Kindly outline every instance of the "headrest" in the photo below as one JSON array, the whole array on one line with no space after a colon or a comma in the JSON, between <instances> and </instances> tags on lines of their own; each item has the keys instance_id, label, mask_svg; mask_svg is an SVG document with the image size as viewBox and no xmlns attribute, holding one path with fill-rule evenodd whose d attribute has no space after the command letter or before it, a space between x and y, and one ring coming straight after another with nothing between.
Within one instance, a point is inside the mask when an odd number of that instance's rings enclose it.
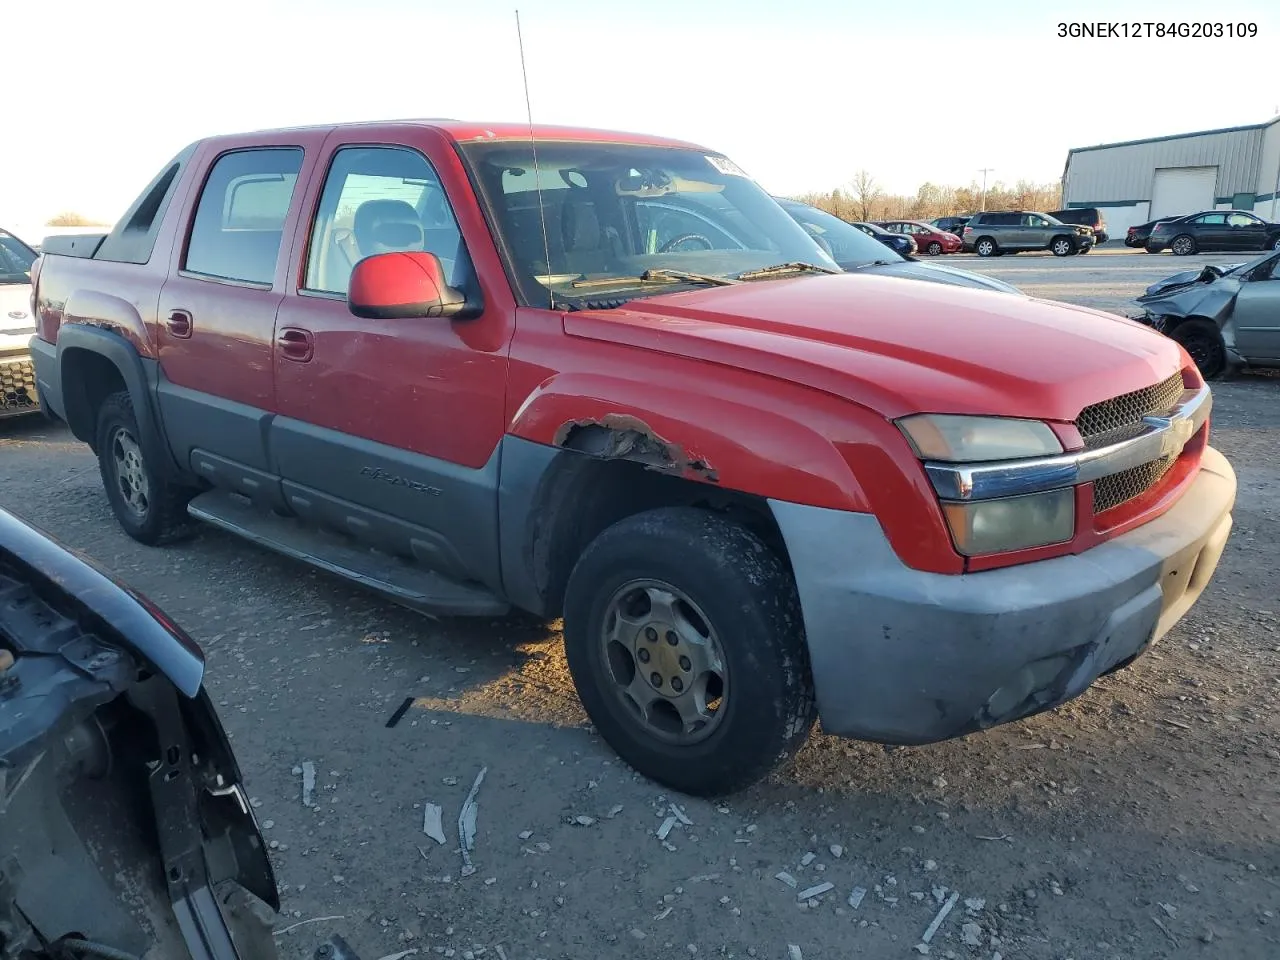
<instances>
[{"instance_id":1,"label":"headrest","mask_svg":"<svg viewBox=\"0 0 1280 960\"><path fill-rule=\"evenodd\" d=\"M366 256L391 251L420 250L424 248L424 235L422 225L414 208L404 200L368 200L357 207L352 230L361 253Z\"/></svg>"},{"instance_id":2,"label":"headrest","mask_svg":"<svg viewBox=\"0 0 1280 960\"><path fill-rule=\"evenodd\" d=\"M562 204L561 219L561 229L563 245L566 252L578 250L598 250L602 243L602 231L593 204L567 200Z\"/></svg>"}]
</instances>

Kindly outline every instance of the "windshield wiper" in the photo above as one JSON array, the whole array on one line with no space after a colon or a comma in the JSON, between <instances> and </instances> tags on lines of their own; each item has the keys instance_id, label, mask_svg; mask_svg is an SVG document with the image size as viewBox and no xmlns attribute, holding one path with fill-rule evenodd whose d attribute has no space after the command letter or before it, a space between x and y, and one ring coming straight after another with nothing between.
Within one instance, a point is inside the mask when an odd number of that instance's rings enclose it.
<instances>
[{"instance_id":1,"label":"windshield wiper","mask_svg":"<svg viewBox=\"0 0 1280 960\"><path fill-rule=\"evenodd\" d=\"M736 284L739 280L728 277L702 274L664 268L651 268L638 275L591 279L576 280L570 285L575 288L605 286L639 281L646 283L674 283L685 282L719 286Z\"/></svg>"},{"instance_id":2,"label":"windshield wiper","mask_svg":"<svg viewBox=\"0 0 1280 960\"><path fill-rule=\"evenodd\" d=\"M742 280L758 279L785 273L806 272L815 272L827 274L837 274L843 271L801 261L792 261L747 271L737 274L735 279Z\"/></svg>"},{"instance_id":3,"label":"windshield wiper","mask_svg":"<svg viewBox=\"0 0 1280 960\"><path fill-rule=\"evenodd\" d=\"M878 266L893 265L894 261L882 260L875 260L855 265L851 270L858 270L869 267Z\"/></svg>"}]
</instances>

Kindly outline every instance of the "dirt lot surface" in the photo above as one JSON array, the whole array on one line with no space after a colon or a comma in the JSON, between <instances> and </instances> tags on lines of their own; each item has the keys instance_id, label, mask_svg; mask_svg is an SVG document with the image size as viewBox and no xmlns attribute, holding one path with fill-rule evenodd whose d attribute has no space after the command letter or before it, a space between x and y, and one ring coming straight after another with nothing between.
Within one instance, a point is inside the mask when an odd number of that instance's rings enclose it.
<instances>
[{"instance_id":1,"label":"dirt lot surface","mask_svg":"<svg viewBox=\"0 0 1280 960\"><path fill-rule=\"evenodd\" d=\"M213 530L174 548L151 550L128 540L111 517L91 455L64 430L40 421L0 426L0 503L89 555L161 604L208 653L210 686L234 741L283 886L282 953L303 958L330 934L341 933L368 960L417 949L420 957L501 960L709 957L742 958L952 957L1015 960L1280 957L1280 669L1280 379L1251 376L1216 386L1215 442L1235 464L1240 483L1235 530L1217 576L1200 605L1149 655L1055 712L941 746L893 750L816 735L795 764L764 785L719 804L678 798L633 775L589 729L572 690L556 629L523 620L434 623ZM999 275L1036 294L1122 311L1144 284L1195 263L1142 255L948 261ZM459 807L482 769L474 873L465 876L457 843ZM424 803L441 804L446 844L423 833ZM318 771L312 806L303 805L302 763ZM954 904L925 948L921 938L946 904ZM859 906L848 903L855 886L867 890ZM657 833L671 815L677 819L663 841Z\"/></svg>"}]
</instances>

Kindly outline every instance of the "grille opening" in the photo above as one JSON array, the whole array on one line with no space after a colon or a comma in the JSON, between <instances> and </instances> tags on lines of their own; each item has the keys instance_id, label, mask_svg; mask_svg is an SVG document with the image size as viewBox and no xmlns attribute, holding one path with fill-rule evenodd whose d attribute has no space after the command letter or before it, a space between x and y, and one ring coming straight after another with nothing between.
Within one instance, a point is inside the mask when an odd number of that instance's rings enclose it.
<instances>
[{"instance_id":1,"label":"grille opening","mask_svg":"<svg viewBox=\"0 0 1280 960\"><path fill-rule=\"evenodd\" d=\"M1176 462L1177 456L1168 456L1100 479L1095 481L1093 491L1093 509L1095 514L1101 513L1126 503L1144 493L1160 482Z\"/></svg>"},{"instance_id":2,"label":"grille opening","mask_svg":"<svg viewBox=\"0 0 1280 960\"><path fill-rule=\"evenodd\" d=\"M1158 384L1128 393L1085 407L1076 419L1076 425L1087 449L1113 444L1139 435L1143 429L1143 417L1167 414L1177 403L1185 389L1181 371Z\"/></svg>"},{"instance_id":3,"label":"grille opening","mask_svg":"<svg viewBox=\"0 0 1280 960\"><path fill-rule=\"evenodd\" d=\"M0 410L16 410L29 409L38 406L38 399L33 362L28 359L0 361Z\"/></svg>"}]
</instances>

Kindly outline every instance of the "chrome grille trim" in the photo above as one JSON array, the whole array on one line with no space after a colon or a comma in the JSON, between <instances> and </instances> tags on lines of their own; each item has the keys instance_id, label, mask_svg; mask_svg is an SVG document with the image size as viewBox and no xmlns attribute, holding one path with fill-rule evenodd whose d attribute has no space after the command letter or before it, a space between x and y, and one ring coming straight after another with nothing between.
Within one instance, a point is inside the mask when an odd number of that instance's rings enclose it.
<instances>
[{"instance_id":1,"label":"chrome grille trim","mask_svg":"<svg viewBox=\"0 0 1280 960\"><path fill-rule=\"evenodd\" d=\"M1140 434L1115 442L1072 453L1040 458L967 464L955 464L930 461L923 466L938 496L944 500L967 501L991 499L1046 491L1098 480L1168 457L1175 458L1209 418L1212 406L1212 396L1208 385L1195 389L1184 389L1175 407L1165 416L1143 416Z\"/></svg>"}]
</instances>

